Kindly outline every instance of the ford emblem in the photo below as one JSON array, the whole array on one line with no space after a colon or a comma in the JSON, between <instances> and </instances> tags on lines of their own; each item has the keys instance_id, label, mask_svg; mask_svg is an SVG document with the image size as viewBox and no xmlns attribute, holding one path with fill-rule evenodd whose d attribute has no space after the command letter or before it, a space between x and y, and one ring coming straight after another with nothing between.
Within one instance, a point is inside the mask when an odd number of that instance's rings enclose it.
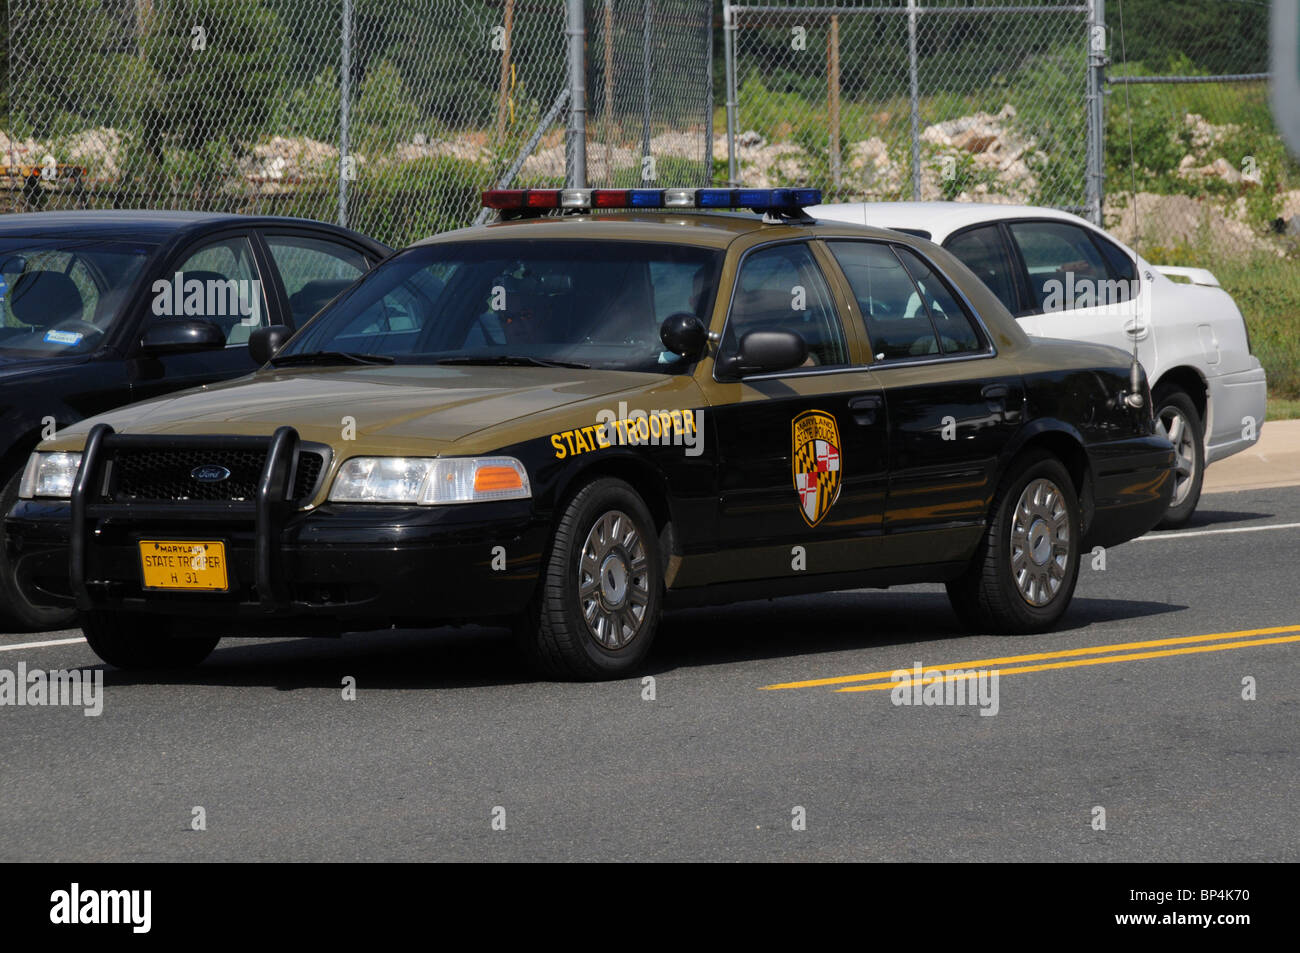
<instances>
[{"instance_id":1,"label":"ford emblem","mask_svg":"<svg viewBox=\"0 0 1300 953\"><path fill-rule=\"evenodd\" d=\"M192 469L190 476L196 481L204 483L216 483L228 479L231 475L231 471L223 466L215 465L203 465Z\"/></svg>"}]
</instances>

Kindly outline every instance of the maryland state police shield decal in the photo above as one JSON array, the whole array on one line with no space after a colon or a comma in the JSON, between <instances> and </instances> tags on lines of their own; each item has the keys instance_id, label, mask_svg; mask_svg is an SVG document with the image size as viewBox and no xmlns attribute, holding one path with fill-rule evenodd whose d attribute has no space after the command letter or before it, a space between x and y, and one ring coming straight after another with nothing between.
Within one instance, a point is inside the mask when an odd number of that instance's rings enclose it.
<instances>
[{"instance_id":1,"label":"maryland state police shield decal","mask_svg":"<svg viewBox=\"0 0 1300 953\"><path fill-rule=\"evenodd\" d=\"M839 496L841 485L841 444L835 417L822 411L813 410L800 415L792 421L792 455L794 484L801 513L808 524L813 527L821 521Z\"/></svg>"}]
</instances>

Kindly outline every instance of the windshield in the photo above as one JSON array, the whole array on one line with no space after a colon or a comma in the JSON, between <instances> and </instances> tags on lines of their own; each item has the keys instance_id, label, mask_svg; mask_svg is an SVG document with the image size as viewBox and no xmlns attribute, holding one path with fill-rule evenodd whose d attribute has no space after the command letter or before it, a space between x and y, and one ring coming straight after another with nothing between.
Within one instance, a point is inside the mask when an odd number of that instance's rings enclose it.
<instances>
[{"instance_id":1,"label":"windshield","mask_svg":"<svg viewBox=\"0 0 1300 953\"><path fill-rule=\"evenodd\" d=\"M59 237L43 238L0 238L0 352L26 356L40 356L88 352L96 348L122 308L127 294L155 247L136 242Z\"/></svg>"},{"instance_id":2,"label":"windshield","mask_svg":"<svg viewBox=\"0 0 1300 953\"><path fill-rule=\"evenodd\" d=\"M408 249L378 267L335 304L320 314L277 357L277 363L287 356L323 352L392 357L397 363L541 363L680 374L688 363L663 347L658 332L665 317L687 311L707 322L722 252L705 248L645 242L523 239L442 243Z\"/></svg>"}]
</instances>

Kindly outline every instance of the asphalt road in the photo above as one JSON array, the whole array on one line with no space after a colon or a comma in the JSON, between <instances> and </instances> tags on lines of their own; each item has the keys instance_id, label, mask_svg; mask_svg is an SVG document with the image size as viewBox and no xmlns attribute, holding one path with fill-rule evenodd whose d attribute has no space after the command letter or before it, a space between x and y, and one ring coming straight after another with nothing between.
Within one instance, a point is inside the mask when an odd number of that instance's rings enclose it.
<instances>
[{"instance_id":1,"label":"asphalt road","mask_svg":"<svg viewBox=\"0 0 1300 953\"><path fill-rule=\"evenodd\" d=\"M645 700L642 679L592 685L537 682L515 662L504 632L482 629L352 635L342 639L227 642L194 674L161 680L105 669L105 702L99 718L68 707L0 707L0 860L839 860L1296 861L1300 853L1300 486L1206 496L1194 526L1177 534L1155 534L1109 551L1102 571L1086 556L1074 604L1058 632L1021 638L964 635L936 586L784 599L669 615L652 658L655 700ZM982 716L978 706L895 706L888 690L836 691L881 684L880 678L766 690L764 686L893 671L916 663L999 670L997 715ZM78 638L74 632L0 636L0 669L101 667L84 642L35 647L26 643ZM343 700L344 677L356 678L356 700ZM207 830L192 830L195 807L203 808ZM1246 677L1256 680L1256 700L1242 699Z\"/></svg>"}]
</instances>

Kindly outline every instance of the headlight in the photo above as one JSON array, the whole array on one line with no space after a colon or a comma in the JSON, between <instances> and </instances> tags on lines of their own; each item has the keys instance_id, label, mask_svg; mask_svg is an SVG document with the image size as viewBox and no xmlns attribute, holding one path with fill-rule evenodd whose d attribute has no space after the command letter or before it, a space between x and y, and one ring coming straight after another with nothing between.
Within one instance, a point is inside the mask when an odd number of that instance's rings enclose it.
<instances>
[{"instance_id":1,"label":"headlight","mask_svg":"<svg viewBox=\"0 0 1300 953\"><path fill-rule=\"evenodd\" d=\"M344 463L334 481L328 499L333 502L368 503L398 503L431 505L528 498L531 494L527 473L521 462L510 457L449 458L376 457L353 457Z\"/></svg>"},{"instance_id":2,"label":"headlight","mask_svg":"<svg viewBox=\"0 0 1300 953\"><path fill-rule=\"evenodd\" d=\"M31 454L19 486L19 497L23 499L45 498L70 499L71 493L82 457L80 452L39 452Z\"/></svg>"}]
</instances>

